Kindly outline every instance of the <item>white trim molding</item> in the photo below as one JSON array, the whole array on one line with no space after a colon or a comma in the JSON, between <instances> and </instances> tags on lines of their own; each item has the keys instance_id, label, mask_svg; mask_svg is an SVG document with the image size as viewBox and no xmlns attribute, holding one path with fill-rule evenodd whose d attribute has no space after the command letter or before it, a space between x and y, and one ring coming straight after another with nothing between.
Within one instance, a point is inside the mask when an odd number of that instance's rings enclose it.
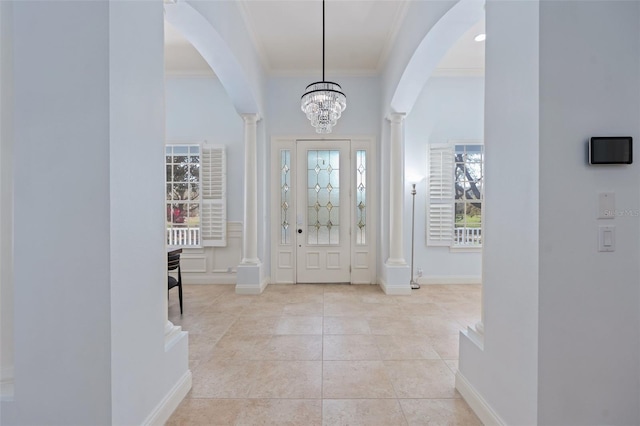
<instances>
[{"instance_id":1,"label":"white trim molding","mask_svg":"<svg viewBox=\"0 0 640 426\"><path fill-rule=\"evenodd\" d=\"M485 426L505 426L506 424L481 395L469 382L460 371L457 371L455 378L455 387L456 389Z\"/></svg>"},{"instance_id":2,"label":"white trim molding","mask_svg":"<svg viewBox=\"0 0 640 426\"><path fill-rule=\"evenodd\" d=\"M187 332L182 330L181 326L175 326L171 321L167 320L165 326L164 330L165 344L165 352L169 351L178 341L188 336Z\"/></svg>"},{"instance_id":3,"label":"white trim molding","mask_svg":"<svg viewBox=\"0 0 640 426\"><path fill-rule=\"evenodd\" d=\"M433 275L434 276L424 276L417 279L418 283L422 285L428 285L445 284L449 285L456 284L482 284L482 276L466 275L437 276Z\"/></svg>"},{"instance_id":4,"label":"white trim molding","mask_svg":"<svg viewBox=\"0 0 640 426\"><path fill-rule=\"evenodd\" d=\"M184 284L200 284L204 285L209 284L235 284L237 281L237 265L241 258L242 236L243 226L242 222L235 222L229 221L227 224L227 247L195 247L183 248L181 259L182 275Z\"/></svg>"},{"instance_id":5,"label":"white trim molding","mask_svg":"<svg viewBox=\"0 0 640 426\"><path fill-rule=\"evenodd\" d=\"M261 282L259 288L251 284L236 284L235 289L236 294L245 295L258 295L262 293L269 283L269 278L264 278Z\"/></svg>"},{"instance_id":6,"label":"white trim molding","mask_svg":"<svg viewBox=\"0 0 640 426\"><path fill-rule=\"evenodd\" d=\"M391 285L386 283L384 279L381 278L379 284L381 288L386 295L411 295L411 289L409 285L409 281L406 282L406 284L396 285Z\"/></svg>"},{"instance_id":7,"label":"white trim molding","mask_svg":"<svg viewBox=\"0 0 640 426\"><path fill-rule=\"evenodd\" d=\"M187 281L183 278L183 284L188 285L235 285L237 279L237 275L234 271L230 273L221 273L217 276L208 275L198 276L190 276Z\"/></svg>"},{"instance_id":8,"label":"white trim molding","mask_svg":"<svg viewBox=\"0 0 640 426\"><path fill-rule=\"evenodd\" d=\"M464 336L477 346L480 350L484 350L484 324L480 321L473 326L469 326L466 331L461 331L461 339L463 335Z\"/></svg>"},{"instance_id":9,"label":"white trim molding","mask_svg":"<svg viewBox=\"0 0 640 426\"><path fill-rule=\"evenodd\" d=\"M159 426L164 425L190 390L192 386L192 374L190 370L187 371L178 381L169 392L149 415L142 424L145 426Z\"/></svg>"}]
</instances>

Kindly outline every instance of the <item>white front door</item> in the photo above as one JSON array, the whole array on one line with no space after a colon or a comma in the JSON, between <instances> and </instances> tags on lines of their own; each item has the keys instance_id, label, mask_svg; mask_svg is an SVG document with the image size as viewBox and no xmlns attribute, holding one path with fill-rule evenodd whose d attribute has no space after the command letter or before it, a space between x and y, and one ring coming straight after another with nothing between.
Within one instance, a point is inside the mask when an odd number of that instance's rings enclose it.
<instances>
[{"instance_id":1,"label":"white front door","mask_svg":"<svg viewBox=\"0 0 640 426\"><path fill-rule=\"evenodd\" d=\"M375 243L376 216L375 209L377 194L375 174L375 139L368 137L356 137L338 140L313 140L309 138L273 137L271 144L271 256L272 262L271 283L314 283L349 282L353 284L370 284L376 282Z\"/></svg>"},{"instance_id":2,"label":"white front door","mask_svg":"<svg viewBox=\"0 0 640 426\"><path fill-rule=\"evenodd\" d=\"M351 240L350 236L351 210L351 182L350 140L298 140L296 149L297 158L295 234L296 250L296 283L322 283L351 282Z\"/></svg>"}]
</instances>

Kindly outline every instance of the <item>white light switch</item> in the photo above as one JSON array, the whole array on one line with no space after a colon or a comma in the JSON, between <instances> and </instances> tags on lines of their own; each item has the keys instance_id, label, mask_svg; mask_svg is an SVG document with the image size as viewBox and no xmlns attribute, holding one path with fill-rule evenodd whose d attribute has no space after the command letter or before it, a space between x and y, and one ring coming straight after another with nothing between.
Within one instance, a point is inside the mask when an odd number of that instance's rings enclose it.
<instances>
[{"instance_id":1,"label":"white light switch","mask_svg":"<svg viewBox=\"0 0 640 426\"><path fill-rule=\"evenodd\" d=\"M615 219L615 193L611 192L604 193L598 193L598 219Z\"/></svg>"},{"instance_id":2,"label":"white light switch","mask_svg":"<svg viewBox=\"0 0 640 426\"><path fill-rule=\"evenodd\" d=\"M602 225L604 226L599 226L599 231L598 242L599 244L598 251L603 252L611 252L615 251L615 226L611 225L606 226Z\"/></svg>"}]
</instances>

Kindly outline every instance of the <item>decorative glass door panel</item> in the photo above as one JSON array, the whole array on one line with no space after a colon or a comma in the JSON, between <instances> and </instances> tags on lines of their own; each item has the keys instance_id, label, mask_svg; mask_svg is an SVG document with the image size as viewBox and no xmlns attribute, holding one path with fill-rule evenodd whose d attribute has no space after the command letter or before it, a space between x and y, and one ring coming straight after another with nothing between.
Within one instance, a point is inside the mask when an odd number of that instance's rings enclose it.
<instances>
[{"instance_id":1,"label":"decorative glass door panel","mask_svg":"<svg viewBox=\"0 0 640 426\"><path fill-rule=\"evenodd\" d=\"M340 152L336 150L310 150L306 152L308 157L307 184L308 193L307 202L307 245L340 245L340 201L339 197L340 191L340 168L339 164Z\"/></svg>"},{"instance_id":2,"label":"decorative glass door panel","mask_svg":"<svg viewBox=\"0 0 640 426\"><path fill-rule=\"evenodd\" d=\"M350 267L349 208L342 208L351 204L349 191L341 191L341 188L348 188L350 179L349 166L349 155L350 145L349 141L297 141L298 170L306 172L298 173L296 222L297 228L297 282L307 283L316 282L350 282Z\"/></svg>"}]
</instances>

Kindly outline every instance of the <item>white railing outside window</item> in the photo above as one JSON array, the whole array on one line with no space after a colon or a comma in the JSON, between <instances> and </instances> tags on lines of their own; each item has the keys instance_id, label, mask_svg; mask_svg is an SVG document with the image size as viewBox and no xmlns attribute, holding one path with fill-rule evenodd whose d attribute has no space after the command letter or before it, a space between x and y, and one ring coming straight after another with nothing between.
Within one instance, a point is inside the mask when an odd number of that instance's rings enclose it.
<instances>
[{"instance_id":1,"label":"white railing outside window","mask_svg":"<svg viewBox=\"0 0 640 426\"><path fill-rule=\"evenodd\" d=\"M460 227L458 228L454 228L454 245L459 246L482 246L481 228L464 228Z\"/></svg>"},{"instance_id":2,"label":"white railing outside window","mask_svg":"<svg viewBox=\"0 0 640 426\"><path fill-rule=\"evenodd\" d=\"M167 242L168 246L200 246L200 228L167 228Z\"/></svg>"}]
</instances>

